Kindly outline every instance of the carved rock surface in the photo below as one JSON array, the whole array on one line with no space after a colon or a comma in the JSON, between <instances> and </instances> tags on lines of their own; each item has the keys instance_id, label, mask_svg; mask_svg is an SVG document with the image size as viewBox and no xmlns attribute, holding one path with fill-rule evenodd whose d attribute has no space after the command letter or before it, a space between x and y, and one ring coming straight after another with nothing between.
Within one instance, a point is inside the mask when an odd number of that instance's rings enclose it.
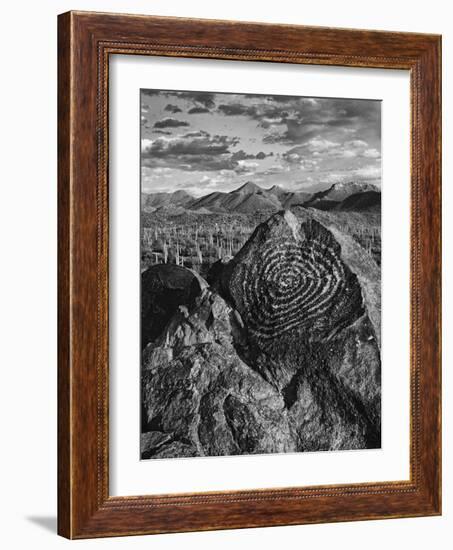
<instances>
[{"instance_id":1,"label":"carved rock surface","mask_svg":"<svg viewBox=\"0 0 453 550\"><path fill-rule=\"evenodd\" d=\"M328 217L317 216L303 208L296 217L291 211L277 213L260 225L237 255L222 271L219 289L240 315L244 325L242 342L237 342L237 349L242 359L282 393L285 400L292 429L297 438L297 448L303 450L380 447L380 301L378 268L358 244L335 227L328 228Z\"/></svg>"}]
</instances>

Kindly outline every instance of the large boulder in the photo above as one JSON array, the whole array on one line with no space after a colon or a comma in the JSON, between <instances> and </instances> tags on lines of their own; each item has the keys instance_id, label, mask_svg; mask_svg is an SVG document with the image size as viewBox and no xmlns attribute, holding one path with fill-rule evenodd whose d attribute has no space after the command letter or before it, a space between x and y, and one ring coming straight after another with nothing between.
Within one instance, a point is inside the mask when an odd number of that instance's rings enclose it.
<instances>
[{"instance_id":1,"label":"large boulder","mask_svg":"<svg viewBox=\"0 0 453 550\"><path fill-rule=\"evenodd\" d=\"M161 334L180 305L189 305L206 284L197 274L186 268L172 264L158 264L150 267L141 274L141 333L142 349Z\"/></svg>"},{"instance_id":2,"label":"large boulder","mask_svg":"<svg viewBox=\"0 0 453 550\"><path fill-rule=\"evenodd\" d=\"M222 272L219 289L241 317L243 324L242 339L236 346L240 357L283 395L291 425L301 450L380 447L380 316L379 273L376 266L358 244L335 227L329 228L305 208L297 217L289 211L277 213L258 226L249 240Z\"/></svg>"},{"instance_id":3,"label":"large boulder","mask_svg":"<svg viewBox=\"0 0 453 550\"><path fill-rule=\"evenodd\" d=\"M143 354L142 375L142 458L161 458L173 456L203 456L282 452L297 450L291 434L284 399L280 393L240 359L234 348L234 334L242 330L240 319L219 295L205 288L190 307L181 306L157 341L148 345Z\"/></svg>"}]
</instances>

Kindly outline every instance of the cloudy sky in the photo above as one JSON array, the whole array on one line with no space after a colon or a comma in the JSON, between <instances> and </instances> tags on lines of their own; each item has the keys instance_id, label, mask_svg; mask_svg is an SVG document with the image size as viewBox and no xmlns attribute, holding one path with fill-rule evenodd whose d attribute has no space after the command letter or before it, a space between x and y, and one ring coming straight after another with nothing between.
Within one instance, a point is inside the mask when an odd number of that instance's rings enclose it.
<instances>
[{"instance_id":1,"label":"cloudy sky","mask_svg":"<svg viewBox=\"0 0 453 550\"><path fill-rule=\"evenodd\" d=\"M264 188L276 184L293 191L314 191L326 188L335 182L364 181L380 185L381 159L381 103L377 101L352 99L310 98L305 97L148 90L141 90L141 152L142 190L146 192L165 192L183 189L195 196L200 196L216 191L230 191L251 180Z\"/></svg>"}]
</instances>

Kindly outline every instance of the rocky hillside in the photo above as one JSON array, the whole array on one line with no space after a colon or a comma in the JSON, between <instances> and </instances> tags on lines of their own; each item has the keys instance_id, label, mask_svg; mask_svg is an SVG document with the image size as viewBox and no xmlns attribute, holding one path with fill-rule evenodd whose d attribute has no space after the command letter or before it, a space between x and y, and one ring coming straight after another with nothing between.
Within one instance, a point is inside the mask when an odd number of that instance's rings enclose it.
<instances>
[{"instance_id":1,"label":"rocky hillside","mask_svg":"<svg viewBox=\"0 0 453 550\"><path fill-rule=\"evenodd\" d=\"M375 185L364 182L348 182L346 183L336 183L327 189L316 193L312 196L310 200L306 202L307 206L321 199L330 200L337 202L341 202L348 197L355 194L371 191L378 192L379 190Z\"/></svg>"},{"instance_id":2,"label":"rocky hillside","mask_svg":"<svg viewBox=\"0 0 453 550\"><path fill-rule=\"evenodd\" d=\"M369 210L374 211L380 211L381 194L379 188L372 184L364 182L349 182L347 183L337 183L325 190L314 194L311 198L304 203L304 207L310 207L322 210L363 211Z\"/></svg>"},{"instance_id":3,"label":"rocky hillside","mask_svg":"<svg viewBox=\"0 0 453 550\"><path fill-rule=\"evenodd\" d=\"M142 209L147 213L159 208L170 207L183 207L188 205L194 201L193 197L188 193L182 190L179 190L172 193L142 193Z\"/></svg>"},{"instance_id":4,"label":"rocky hillside","mask_svg":"<svg viewBox=\"0 0 453 550\"><path fill-rule=\"evenodd\" d=\"M281 208L281 204L277 196L273 193L262 188L252 182L248 182L236 190L227 193L219 192L212 193L201 198L193 202L189 207L194 209L207 208L213 211L222 212L250 213L258 211L274 211Z\"/></svg>"},{"instance_id":5,"label":"rocky hillside","mask_svg":"<svg viewBox=\"0 0 453 550\"><path fill-rule=\"evenodd\" d=\"M376 191L364 191L366 192L356 193L345 198L340 204L335 207L336 210L360 212L371 212L380 213L381 209L381 193Z\"/></svg>"},{"instance_id":6,"label":"rocky hillside","mask_svg":"<svg viewBox=\"0 0 453 550\"><path fill-rule=\"evenodd\" d=\"M142 313L143 325L152 325L144 341L142 364L142 458L154 458L373 448L380 447L380 289L378 268L357 242L344 234L321 212L299 209L297 217L289 211L275 214L259 226L233 259L213 265L207 282L187 269L178 266L152 267L142 274L142 292L148 297Z\"/></svg>"}]
</instances>

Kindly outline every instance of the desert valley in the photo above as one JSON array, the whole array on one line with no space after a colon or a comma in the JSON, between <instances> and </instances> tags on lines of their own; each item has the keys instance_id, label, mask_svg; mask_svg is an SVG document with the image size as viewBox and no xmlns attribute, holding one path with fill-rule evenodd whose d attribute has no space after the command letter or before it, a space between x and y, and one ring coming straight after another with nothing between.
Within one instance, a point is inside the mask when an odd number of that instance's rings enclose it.
<instances>
[{"instance_id":1,"label":"desert valley","mask_svg":"<svg viewBox=\"0 0 453 550\"><path fill-rule=\"evenodd\" d=\"M232 192L214 192L196 199L182 189L171 193L142 193L142 271L153 264L170 263L191 268L203 275L207 274L211 265L218 260L235 255L248 239L257 225L276 211L291 209L295 214L302 209L313 209L324 212L324 217L355 239L380 266L381 247L380 224L381 193L379 187L366 182L337 183L324 190L312 194L305 192L292 192L275 185L267 190L252 182L247 182Z\"/></svg>"}]
</instances>

